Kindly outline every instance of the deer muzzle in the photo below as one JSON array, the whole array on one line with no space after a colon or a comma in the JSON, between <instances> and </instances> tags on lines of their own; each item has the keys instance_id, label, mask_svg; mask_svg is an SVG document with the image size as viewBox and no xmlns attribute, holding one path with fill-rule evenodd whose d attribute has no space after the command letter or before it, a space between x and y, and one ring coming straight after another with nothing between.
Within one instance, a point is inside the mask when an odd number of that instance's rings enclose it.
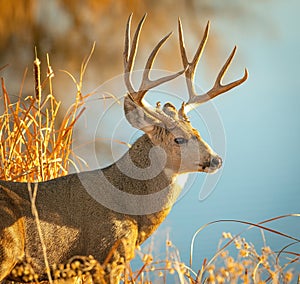
<instances>
[{"instance_id":1,"label":"deer muzzle","mask_svg":"<svg viewBox=\"0 0 300 284\"><path fill-rule=\"evenodd\" d=\"M210 169L215 170L219 169L222 165L222 161L221 157L217 156L216 156L212 157L212 158L210 162Z\"/></svg>"},{"instance_id":2,"label":"deer muzzle","mask_svg":"<svg viewBox=\"0 0 300 284\"><path fill-rule=\"evenodd\" d=\"M222 158L217 155L213 155L210 160L202 165L201 167L201 171L208 173L213 173L217 171L222 165Z\"/></svg>"}]
</instances>

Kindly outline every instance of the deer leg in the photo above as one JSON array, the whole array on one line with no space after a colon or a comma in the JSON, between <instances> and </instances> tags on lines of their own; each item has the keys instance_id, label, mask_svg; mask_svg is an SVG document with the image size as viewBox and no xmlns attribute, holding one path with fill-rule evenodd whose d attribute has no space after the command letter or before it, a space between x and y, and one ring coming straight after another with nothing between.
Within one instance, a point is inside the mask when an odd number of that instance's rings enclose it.
<instances>
[{"instance_id":1,"label":"deer leg","mask_svg":"<svg viewBox=\"0 0 300 284\"><path fill-rule=\"evenodd\" d=\"M14 267L17 263L24 255L24 241L25 243L23 220L18 213L18 209L13 202L10 197L5 191L0 188L0 282L4 279L10 274Z\"/></svg>"},{"instance_id":2,"label":"deer leg","mask_svg":"<svg viewBox=\"0 0 300 284\"><path fill-rule=\"evenodd\" d=\"M134 258L135 250L137 241L138 233L138 229L137 225L134 221L130 220L123 220L120 222L118 222L118 227L120 234L116 234L115 238L117 246L113 250L113 255L108 264L106 268L106 273L105 278L106 282L111 284L120 283L120 278L130 260Z\"/></svg>"},{"instance_id":3,"label":"deer leg","mask_svg":"<svg viewBox=\"0 0 300 284\"><path fill-rule=\"evenodd\" d=\"M20 221L16 221L14 224L7 228L2 228L2 216L0 216L1 220L0 239L0 281L1 281L10 274L10 273L19 260L24 256L24 236L20 230L20 228L22 225Z\"/></svg>"}]
</instances>

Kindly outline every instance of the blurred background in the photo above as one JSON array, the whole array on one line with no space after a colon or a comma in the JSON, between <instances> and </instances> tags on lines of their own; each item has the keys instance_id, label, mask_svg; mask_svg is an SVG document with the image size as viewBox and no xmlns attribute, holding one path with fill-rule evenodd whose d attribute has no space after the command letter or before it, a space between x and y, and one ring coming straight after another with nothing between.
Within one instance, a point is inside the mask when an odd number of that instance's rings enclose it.
<instances>
[{"instance_id":1,"label":"blurred background","mask_svg":"<svg viewBox=\"0 0 300 284\"><path fill-rule=\"evenodd\" d=\"M166 0L157 1L143 0L102 1L36 0L0 0L0 67L10 64L0 71L0 76L4 77L9 95L17 97L21 86L25 68L29 69L22 91L24 97L32 94L34 88L32 70L35 46L42 63L42 72L46 73L46 54L50 54L50 61L55 73L54 95L63 102L61 115L74 100L77 88L68 75L58 70L67 70L79 79L81 61L90 53L94 40L97 44L83 81L83 94L96 90L101 93L100 85L122 74L123 63L122 58L125 24L129 14L134 11L133 26L146 11L149 15L143 29L136 68L142 68L145 58L160 38L171 30L175 33L161 51L154 68L172 71L180 70L181 64L177 39L177 17L181 17L184 27L186 43L191 57L196 49L207 21L211 21L211 32L205 51L197 72L197 83L204 92L211 87L215 77L234 45L238 45L238 52L225 80L233 80L241 76L245 67L249 70L250 76L247 82L240 87L214 100L214 105L222 122L226 139L226 156L222 174L212 193L205 200L200 200L199 195L205 176L197 173L193 185L175 205L172 211L154 237L158 244L168 236L179 249L183 261L188 262L191 239L195 231L209 221L236 219L255 223L284 214L299 213L300 181L299 174L300 146L300 93L299 66L300 62L299 13L299 1L259 0L250 1L234 0L178 0L174 1ZM221 222L207 228L197 237L194 250L194 266L199 267L205 257L211 257L215 252L222 232L238 233L247 227L239 223ZM300 239L299 219L291 217L265 225ZM266 232L266 242L276 251L288 244L290 240ZM265 242L259 229L252 229L242 236L259 247ZM110 144L103 141L96 147L101 153L103 165L109 164L111 159ZM194 117L191 122L203 135L209 141L207 130L202 130L203 124ZM131 143L128 132L133 130L128 126L127 130L120 133L118 140ZM115 143L120 153L126 151L126 146ZM109 130L114 127L108 119L103 128ZM86 130L77 128L77 134L83 136ZM116 111L120 113L123 107L119 104ZM116 92L117 97L124 95Z\"/></svg>"}]
</instances>

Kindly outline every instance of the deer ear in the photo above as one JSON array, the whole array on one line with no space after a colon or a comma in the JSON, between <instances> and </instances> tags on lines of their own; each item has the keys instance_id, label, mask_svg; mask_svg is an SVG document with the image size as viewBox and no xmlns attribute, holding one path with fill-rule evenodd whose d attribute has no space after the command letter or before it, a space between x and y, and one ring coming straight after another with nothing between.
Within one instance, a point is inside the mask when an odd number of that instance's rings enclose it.
<instances>
[{"instance_id":1,"label":"deer ear","mask_svg":"<svg viewBox=\"0 0 300 284\"><path fill-rule=\"evenodd\" d=\"M151 136L151 133L154 129L155 125L157 125L161 123L159 120L154 117L148 112L146 110L143 106L140 106L137 104L127 95L125 98L124 105L124 110L126 118L131 125L136 128L143 131L149 135Z\"/></svg>"}]
</instances>

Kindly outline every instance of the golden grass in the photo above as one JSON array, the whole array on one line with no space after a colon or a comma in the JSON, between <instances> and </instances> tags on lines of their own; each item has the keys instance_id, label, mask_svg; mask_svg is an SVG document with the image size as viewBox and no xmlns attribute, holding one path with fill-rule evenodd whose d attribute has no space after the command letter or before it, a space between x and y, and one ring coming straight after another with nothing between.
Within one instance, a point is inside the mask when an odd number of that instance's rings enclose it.
<instances>
[{"instance_id":1,"label":"golden grass","mask_svg":"<svg viewBox=\"0 0 300 284\"><path fill-rule=\"evenodd\" d=\"M299 244L300 240L296 238L262 225L279 219L296 217L300 217L300 214L288 214L290 215L279 216L263 222L255 224L234 220L220 220L206 224L195 233L195 238L205 228L210 225L221 222L234 222L249 225L247 229L234 236L230 233L224 231L220 240L217 251L213 257L209 260L205 258L201 266L191 263L187 264L180 260L180 253L176 247L169 239L166 240L164 254L160 249L160 255L154 255L154 246L157 251L157 245L155 239L145 252L139 248L136 252L137 256L140 260L140 267L134 271L132 270L129 262L118 265L105 263L101 265L92 257L75 257L68 262L70 263L63 265L56 265L52 270L54 281L71 277L76 277L80 276L83 283L91 283L96 282L101 279L99 283L106 283L103 277L104 273L104 267L114 275L113 271L122 271L121 283L130 284L175 283L204 284L243 283L248 283L263 284L267 283L278 284L300 283L300 274L297 268L300 264L300 254L292 249L292 245ZM259 250L242 236L246 231L255 228L261 230L264 245ZM277 235L291 242L278 251L272 250L267 244L265 237L266 232ZM190 248L193 248L193 240ZM198 270L192 268L196 266Z\"/></svg>"},{"instance_id":2,"label":"golden grass","mask_svg":"<svg viewBox=\"0 0 300 284\"><path fill-rule=\"evenodd\" d=\"M237 220L220 220L206 224L197 231L194 236L191 243L190 263L188 265L180 260L180 253L170 240L166 239L166 248L164 257L160 259L156 256L152 254L151 250L145 253L139 252L143 264L140 269L134 272L127 270L124 274L124 279L128 279L126 283L140 283L147 284L152 283L156 279L161 283L171 283L171 282L196 284L205 283L217 284L228 283L254 283L258 284L271 283L300 283L300 275L299 271L300 261L300 253L293 250L293 246L299 244L300 240L294 237L268 227L265 224L281 219L287 218L300 217L300 214L289 214L287 215L279 216L256 224ZM198 270L192 269L196 266L193 262L194 244L195 239L200 232L202 233L206 227L221 222L221 223L232 222L248 225L246 229L234 236L230 233L224 232L221 237L217 251L213 257L209 260L205 258L200 268L198 265ZM281 237L291 242L278 251L272 250L268 245L264 235L267 232ZM247 232L246 231L255 228L261 230L264 246L258 249L250 242L241 236Z\"/></svg>"},{"instance_id":3,"label":"golden grass","mask_svg":"<svg viewBox=\"0 0 300 284\"><path fill-rule=\"evenodd\" d=\"M76 165L71 158L72 152L71 148L73 129L74 125L84 109L77 113L84 103L84 99L90 95L83 96L81 92L82 84L82 79L92 52L83 63L81 69L81 76L78 84L74 77L70 75L76 84L77 88L77 92L75 101L70 107L61 121L58 121L58 113L62 102L56 100L53 93L52 82L54 75L49 59L47 55L47 72L45 80L41 82L40 66L40 62L37 56L34 62L35 90L35 94L22 99L21 94L21 90L17 102L11 103L3 78L1 78L1 82L3 97L4 112L0 117L0 179L4 180L24 182L33 182L44 181L68 174L70 164Z\"/></svg>"}]
</instances>

